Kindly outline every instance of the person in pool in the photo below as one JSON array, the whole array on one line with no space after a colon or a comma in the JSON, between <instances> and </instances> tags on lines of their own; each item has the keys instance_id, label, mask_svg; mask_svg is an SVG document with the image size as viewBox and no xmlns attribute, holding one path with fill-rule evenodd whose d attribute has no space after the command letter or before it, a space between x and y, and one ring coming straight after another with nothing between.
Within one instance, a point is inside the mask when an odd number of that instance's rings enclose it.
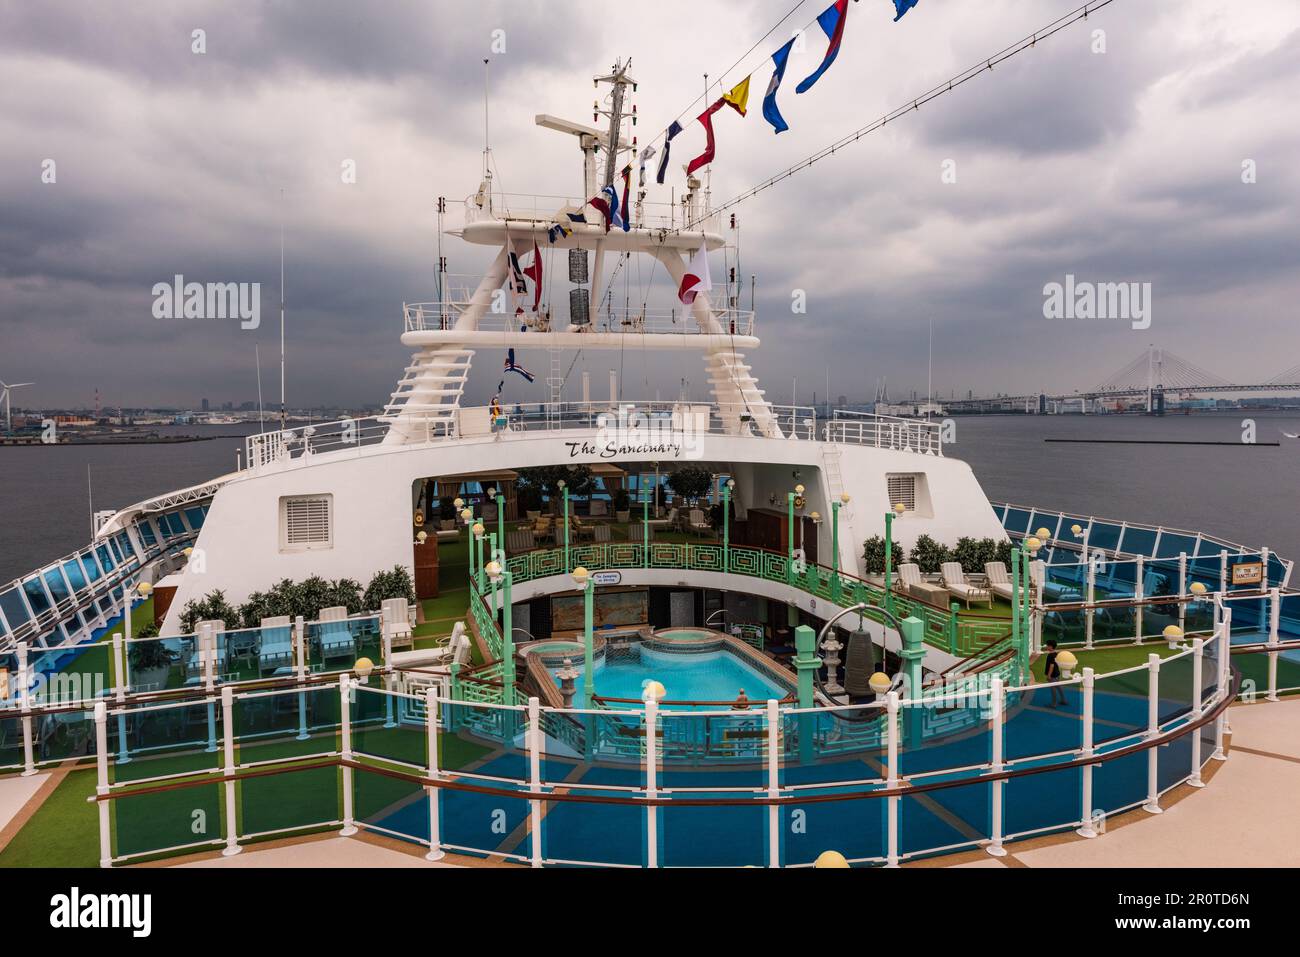
<instances>
[{"instance_id":1,"label":"person in pool","mask_svg":"<svg viewBox=\"0 0 1300 957\"><path fill-rule=\"evenodd\" d=\"M1045 644L1047 652L1044 664L1044 674L1047 682L1059 682L1062 676L1060 667L1057 662L1058 648L1055 639L1048 639ZM1051 695L1050 707L1066 706L1067 702L1063 687L1054 683L1050 689Z\"/></svg>"}]
</instances>

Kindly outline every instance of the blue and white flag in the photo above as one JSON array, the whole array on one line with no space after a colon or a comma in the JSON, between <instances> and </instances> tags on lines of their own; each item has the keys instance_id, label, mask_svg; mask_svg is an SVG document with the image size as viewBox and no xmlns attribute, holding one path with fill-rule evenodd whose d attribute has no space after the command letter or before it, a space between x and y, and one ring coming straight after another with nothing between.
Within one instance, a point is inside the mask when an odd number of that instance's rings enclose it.
<instances>
[{"instance_id":1,"label":"blue and white flag","mask_svg":"<svg viewBox=\"0 0 1300 957\"><path fill-rule=\"evenodd\" d=\"M768 86L763 102L762 112L764 117L774 128L775 133L779 133L788 129L788 125L784 120L778 108L776 100L776 95L782 81L788 62L788 58L795 40L794 37L773 54L774 72Z\"/></svg>"},{"instance_id":2,"label":"blue and white flag","mask_svg":"<svg viewBox=\"0 0 1300 957\"><path fill-rule=\"evenodd\" d=\"M522 376L527 382L532 383L535 378L533 374L520 365L517 364L515 358L515 351L512 347L508 352L504 365L504 372L515 372Z\"/></svg>"},{"instance_id":3,"label":"blue and white flag","mask_svg":"<svg viewBox=\"0 0 1300 957\"><path fill-rule=\"evenodd\" d=\"M896 9L896 16L893 21L896 22L904 16L907 12L918 4L919 0L894 0L894 4Z\"/></svg>"}]
</instances>

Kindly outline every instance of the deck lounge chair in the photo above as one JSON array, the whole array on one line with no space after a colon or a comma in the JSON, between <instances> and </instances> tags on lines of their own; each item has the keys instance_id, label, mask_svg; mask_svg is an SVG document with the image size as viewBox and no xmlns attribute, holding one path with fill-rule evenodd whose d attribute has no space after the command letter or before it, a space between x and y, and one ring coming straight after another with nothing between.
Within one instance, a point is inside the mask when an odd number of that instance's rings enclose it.
<instances>
[{"instance_id":1,"label":"deck lounge chair","mask_svg":"<svg viewBox=\"0 0 1300 957\"><path fill-rule=\"evenodd\" d=\"M653 528L667 528L672 529L677 527L679 523L679 510L672 507L664 518L651 518L648 522L649 526Z\"/></svg>"},{"instance_id":2,"label":"deck lounge chair","mask_svg":"<svg viewBox=\"0 0 1300 957\"><path fill-rule=\"evenodd\" d=\"M656 527L653 523L646 525L639 523L633 523L628 526L629 537L629 541L633 543L641 543L645 541L648 534L649 541L653 541Z\"/></svg>"},{"instance_id":3,"label":"deck lounge chair","mask_svg":"<svg viewBox=\"0 0 1300 957\"><path fill-rule=\"evenodd\" d=\"M606 517L608 516L607 502L602 499L595 499L590 502L589 517L593 518Z\"/></svg>"},{"instance_id":4,"label":"deck lounge chair","mask_svg":"<svg viewBox=\"0 0 1300 957\"><path fill-rule=\"evenodd\" d=\"M537 547L532 529L526 528L518 528L506 532L506 545L508 553L515 554L535 550Z\"/></svg>"},{"instance_id":5,"label":"deck lounge chair","mask_svg":"<svg viewBox=\"0 0 1300 957\"><path fill-rule=\"evenodd\" d=\"M200 621L195 625L196 632L194 650L187 660L186 671L187 678L204 677L203 655L205 648L205 641L209 642L206 649L213 659L212 669L214 676L226 670L227 652L225 638L223 634L226 628L225 621L217 619Z\"/></svg>"},{"instance_id":6,"label":"deck lounge chair","mask_svg":"<svg viewBox=\"0 0 1300 957\"><path fill-rule=\"evenodd\" d=\"M409 618L409 607L405 598L384 599L381 609L384 636L389 640L391 648L413 645L413 638L412 629Z\"/></svg>"},{"instance_id":7,"label":"deck lounge chair","mask_svg":"<svg viewBox=\"0 0 1300 957\"><path fill-rule=\"evenodd\" d=\"M349 625L347 608L343 606L335 606L321 610L317 635L323 660L327 661L331 658L353 656L356 651L356 644Z\"/></svg>"},{"instance_id":8,"label":"deck lounge chair","mask_svg":"<svg viewBox=\"0 0 1300 957\"><path fill-rule=\"evenodd\" d=\"M972 585L967 582L961 565L957 562L944 562L941 567L945 585L950 593L964 602L969 609L972 601L985 602L992 607L992 595L990 591Z\"/></svg>"},{"instance_id":9,"label":"deck lounge chair","mask_svg":"<svg viewBox=\"0 0 1300 957\"><path fill-rule=\"evenodd\" d=\"M690 510L688 519L689 529L696 534L701 535L708 533L712 534L713 528L712 523L706 519L703 510L697 508Z\"/></svg>"},{"instance_id":10,"label":"deck lounge chair","mask_svg":"<svg viewBox=\"0 0 1300 957\"><path fill-rule=\"evenodd\" d=\"M922 574L919 565L914 563L903 563L898 566L898 583L901 591L908 592L913 585L918 585L923 584Z\"/></svg>"},{"instance_id":11,"label":"deck lounge chair","mask_svg":"<svg viewBox=\"0 0 1300 957\"><path fill-rule=\"evenodd\" d=\"M283 667L292 667L294 663L293 629L289 615L267 617L260 620L261 642L259 652L259 669L262 673L271 672Z\"/></svg>"},{"instance_id":12,"label":"deck lounge chair","mask_svg":"<svg viewBox=\"0 0 1300 957\"><path fill-rule=\"evenodd\" d=\"M990 590L993 594L1010 602L1013 597L1013 589L1009 574L1003 562L987 562L984 567Z\"/></svg>"}]
</instances>

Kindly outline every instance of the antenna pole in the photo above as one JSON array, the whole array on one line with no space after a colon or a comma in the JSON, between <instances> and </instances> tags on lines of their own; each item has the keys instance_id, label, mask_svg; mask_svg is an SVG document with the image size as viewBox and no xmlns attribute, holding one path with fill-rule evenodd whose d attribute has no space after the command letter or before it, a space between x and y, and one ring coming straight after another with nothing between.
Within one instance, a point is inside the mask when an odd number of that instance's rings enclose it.
<instances>
[{"instance_id":1,"label":"antenna pole","mask_svg":"<svg viewBox=\"0 0 1300 957\"><path fill-rule=\"evenodd\" d=\"M490 152L489 100L489 85L490 63L489 58L484 58L484 152L483 167L484 177L488 172L488 159Z\"/></svg>"},{"instance_id":2,"label":"antenna pole","mask_svg":"<svg viewBox=\"0 0 1300 957\"><path fill-rule=\"evenodd\" d=\"M265 431L264 426L263 398L262 393L262 381L260 371L260 346L255 344L255 359L257 371L258 404L259 418L259 426L262 431Z\"/></svg>"},{"instance_id":3,"label":"antenna pole","mask_svg":"<svg viewBox=\"0 0 1300 957\"><path fill-rule=\"evenodd\" d=\"M93 488L91 480L91 466L88 461L87 468L88 502L91 520L91 536L93 541L95 534L95 528L93 498Z\"/></svg>"},{"instance_id":4,"label":"antenna pole","mask_svg":"<svg viewBox=\"0 0 1300 957\"><path fill-rule=\"evenodd\" d=\"M280 398L280 427L283 432L286 426L285 375L285 306L284 283L284 191L282 187L280 191L281 203L280 248ZM259 364L259 380L260 378L260 362Z\"/></svg>"}]
</instances>

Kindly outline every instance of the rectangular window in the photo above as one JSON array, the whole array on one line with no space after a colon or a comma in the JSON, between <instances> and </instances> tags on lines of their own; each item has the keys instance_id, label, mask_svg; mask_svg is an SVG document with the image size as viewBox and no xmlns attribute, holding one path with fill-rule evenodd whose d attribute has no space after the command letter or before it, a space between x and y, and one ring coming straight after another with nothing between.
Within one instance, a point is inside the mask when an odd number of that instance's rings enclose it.
<instances>
[{"instance_id":1,"label":"rectangular window","mask_svg":"<svg viewBox=\"0 0 1300 957\"><path fill-rule=\"evenodd\" d=\"M916 511L916 479L914 475L889 475L887 479L887 488L890 507L902 503L906 511Z\"/></svg>"},{"instance_id":2,"label":"rectangular window","mask_svg":"<svg viewBox=\"0 0 1300 957\"><path fill-rule=\"evenodd\" d=\"M332 496L328 495L280 498L281 526L281 550L324 549L332 547Z\"/></svg>"}]
</instances>

